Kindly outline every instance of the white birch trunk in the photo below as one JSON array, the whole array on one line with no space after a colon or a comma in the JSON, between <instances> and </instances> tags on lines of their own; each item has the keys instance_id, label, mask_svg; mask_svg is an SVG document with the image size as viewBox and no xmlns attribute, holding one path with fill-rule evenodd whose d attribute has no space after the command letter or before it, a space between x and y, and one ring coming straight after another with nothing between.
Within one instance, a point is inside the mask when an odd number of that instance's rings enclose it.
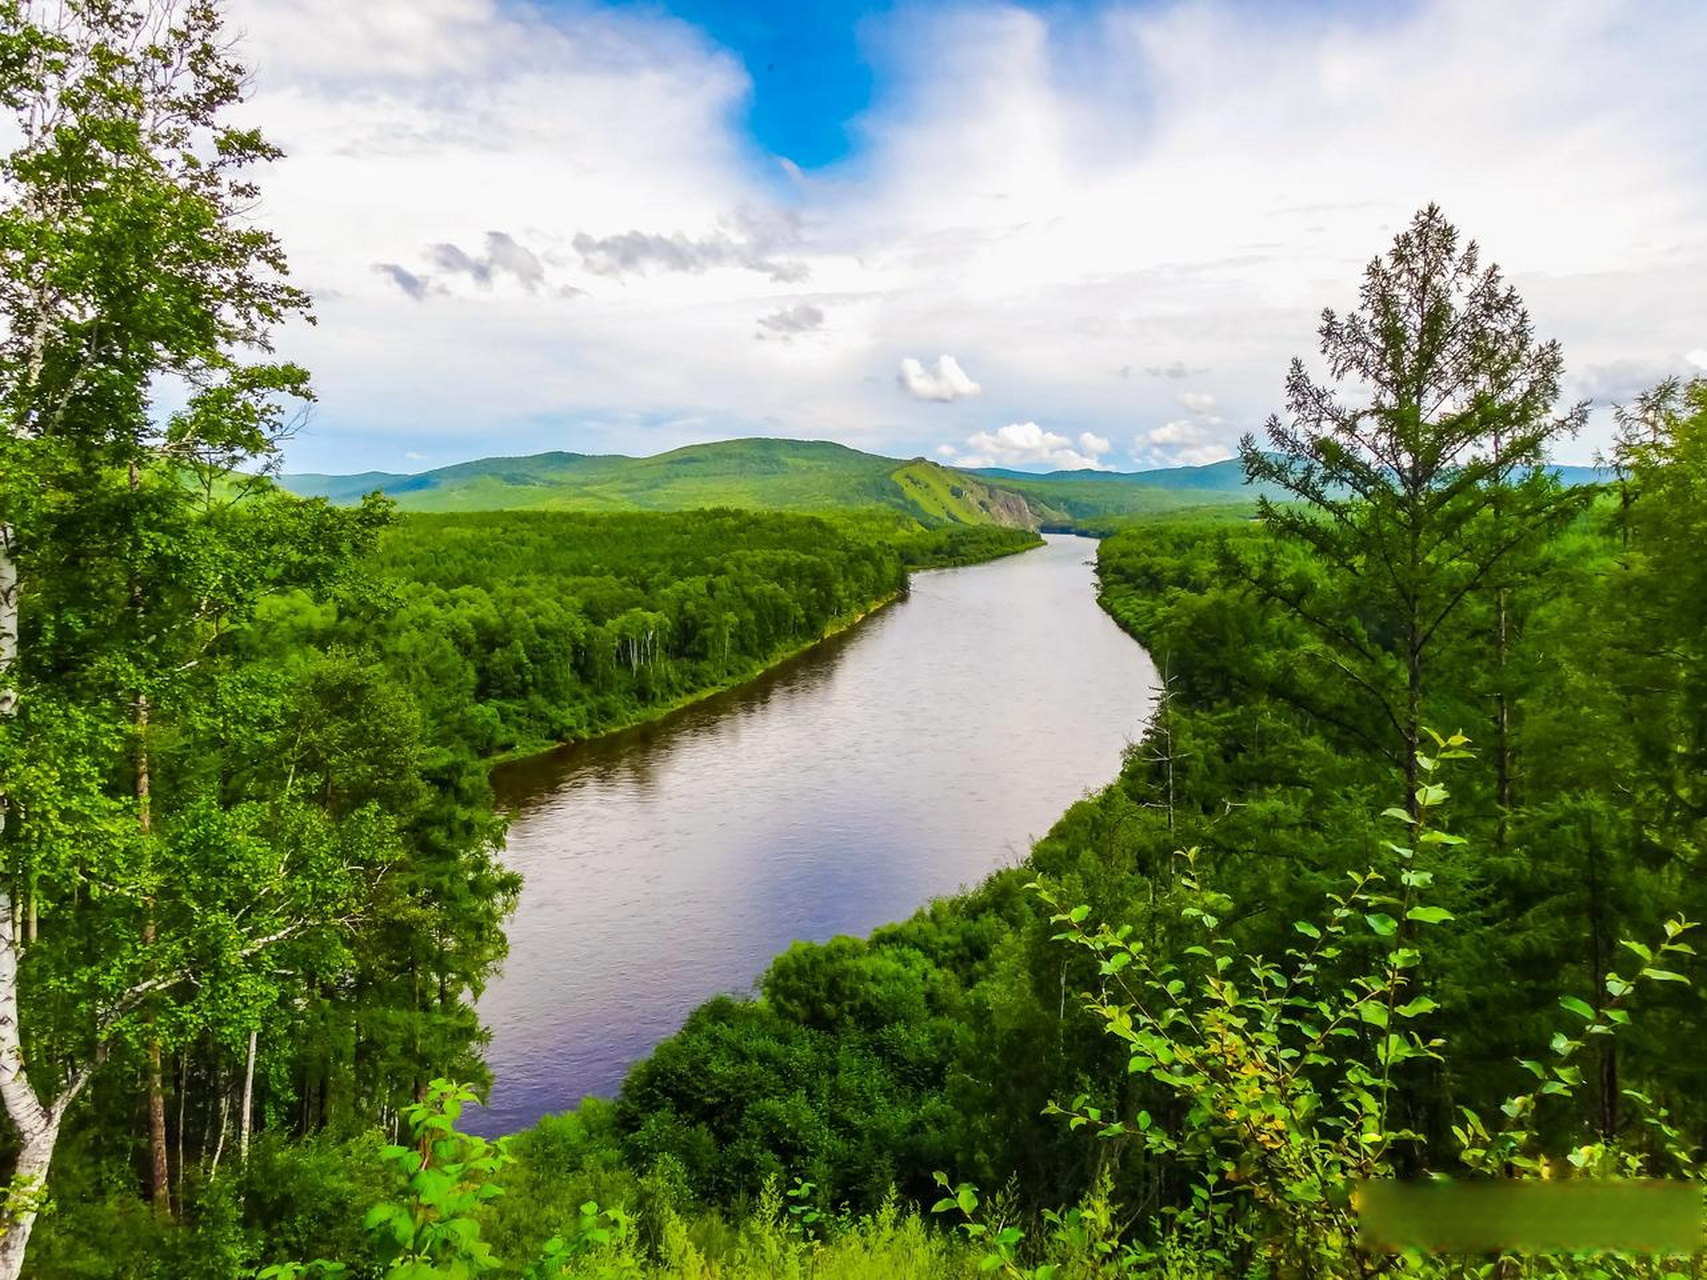
<instances>
[{"instance_id":1,"label":"white birch trunk","mask_svg":"<svg viewBox=\"0 0 1707 1280\"><path fill-rule=\"evenodd\" d=\"M9 890L0 886L0 1099L18 1135L20 1150L7 1198L5 1217L0 1226L0 1280L18 1280L66 1109L80 1090L84 1077L79 1076L49 1105L44 1107L27 1075L19 1022L19 945L17 907Z\"/></svg>"},{"instance_id":2,"label":"white birch trunk","mask_svg":"<svg viewBox=\"0 0 1707 1280\"><path fill-rule=\"evenodd\" d=\"M8 1195L10 1211L0 1236L0 1280L17 1280L21 1277L28 1244L37 1215L37 1206L45 1189L47 1173L58 1138L62 1113L57 1110L43 1113L47 1124L25 1140L18 1155L13 1180Z\"/></svg>"},{"instance_id":3,"label":"white birch trunk","mask_svg":"<svg viewBox=\"0 0 1707 1280\"><path fill-rule=\"evenodd\" d=\"M253 1087L257 1049L258 1031L253 1029L249 1034L239 1127L239 1152L240 1166L246 1168L250 1145Z\"/></svg>"}]
</instances>

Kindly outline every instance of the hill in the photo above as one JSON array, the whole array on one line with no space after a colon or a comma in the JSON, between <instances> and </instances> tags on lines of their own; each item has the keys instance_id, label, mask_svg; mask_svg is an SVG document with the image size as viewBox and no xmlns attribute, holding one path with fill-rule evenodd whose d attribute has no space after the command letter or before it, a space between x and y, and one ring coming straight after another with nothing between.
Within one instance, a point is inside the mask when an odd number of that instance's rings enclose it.
<instances>
[{"instance_id":1,"label":"hill","mask_svg":"<svg viewBox=\"0 0 1707 1280\"><path fill-rule=\"evenodd\" d=\"M925 525L960 524L1030 527L1061 514L1043 502L1030 503L1009 486L951 470L924 459L905 461L872 455L834 443L773 439L746 439L690 446L646 458L554 452L524 457L488 458L407 476L374 471L350 476L303 474L281 476L281 484L292 492L346 503L378 488L408 510L431 512L532 509L585 511L662 510L726 507L805 511L850 508L888 508Z\"/></svg>"},{"instance_id":2,"label":"hill","mask_svg":"<svg viewBox=\"0 0 1707 1280\"><path fill-rule=\"evenodd\" d=\"M486 458L411 475L373 471L350 475L296 474L280 478L290 491L348 504L377 488L407 510L429 512L520 510L600 511L673 510L722 507L794 511L879 510L926 527L960 524L1014 527L1098 527L1110 520L1185 512L1230 513L1251 507L1259 494L1284 499L1287 495L1269 486L1248 487L1238 460L1134 472L1062 471L1041 474L1001 468L954 469L923 458L900 461L830 442L780 439L742 439L690 446L648 457L551 452L528 456ZM1553 471L1568 485L1595 483L1611 477L1591 467L1558 466Z\"/></svg>"}]
</instances>

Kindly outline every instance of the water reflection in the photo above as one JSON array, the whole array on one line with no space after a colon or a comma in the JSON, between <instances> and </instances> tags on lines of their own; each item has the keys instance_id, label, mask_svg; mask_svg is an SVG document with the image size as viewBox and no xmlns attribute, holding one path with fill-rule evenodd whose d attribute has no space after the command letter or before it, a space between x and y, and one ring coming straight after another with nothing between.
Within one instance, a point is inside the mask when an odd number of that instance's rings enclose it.
<instances>
[{"instance_id":1,"label":"water reflection","mask_svg":"<svg viewBox=\"0 0 1707 1280\"><path fill-rule=\"evenodd\" d=\"M713 993L748 991L772 955L795 940L864 932L1016 860L1072 800L1115 775L1123 745L1138 732L1155 681L1152 663L1096 606L1089 542L1056 536L1042 549L988 565L916 575L910 597L757 682L655 724L503 768L495 778L501 801L514 815L507 860L527 877L505 969L481 1003L496 1084L481 1128L509 1131L590 1094L612 1094L626 1069Z\"/></svg>"}]
</instances>

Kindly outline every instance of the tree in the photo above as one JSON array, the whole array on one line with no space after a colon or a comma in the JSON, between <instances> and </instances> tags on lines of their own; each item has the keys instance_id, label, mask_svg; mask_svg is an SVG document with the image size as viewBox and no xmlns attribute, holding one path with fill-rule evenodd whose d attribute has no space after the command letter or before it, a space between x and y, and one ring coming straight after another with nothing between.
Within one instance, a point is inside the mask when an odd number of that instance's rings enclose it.
<instances>
[{"instance_id":1,"label":"tree","mask_svg":"<svg viewBox=\"0 0 1707 1280\"><path fill-rule=\"evenodd\" d=\"M265 471L309 388L303 369L270 359L269 329L306 308L273 237L246 218L256 194L246 170L279 154L256 132L224 123L243 86L212 0L0 0L0 101L13 113L17 146L0 164L0 817L0 1096L20 1149L0 1228L0 1279L19 1275L64 1118L94 1073L118 1051L143 1046L149 1063L155 1199L165 1200L159 1047L220 1023L278 981L281 948L336 951L339 931L398 849L394 830L375 808L341 817L288 793L234 803L215 772L161 793L156 770L163 739L216 742L242 732L243 715L214 695L232 645L269 591L324 586L372 539L382 508L346 513L296 502L238 471Z\"/></svg>"},{"instance_id":2,"label":"tree","mask_svg":"<svg viewBox=\"0 0 1707 1280\"><path fill-rule=\"evenodd\" d=\"M1288 419L1273 415L1266 425L1268 452L1248 434L1239 447L1247 481L1276 485L1296 501L1285 504L1261 498L1261 519L1278 538L1314 551L1323 572L1288 575L1272 564L1257 574L1258 585L1326 644L1321 656L1380 726L1368 735L1405 774L1407 795L1414 795L1430 660L1444 624L1478 593L1499 592L1516 554L1569 515L1578 501L1542 471L1547 444L1580 428L1586 407L1556 413L1562 358L1557 342L1536 342L1525 306L1496 266L1482 267L1476 243L1460 247L1459 232L1430 204L1365 271L1358 309L1343 316L1325 309L1318 332L1329 381L1320 382L1295 358L1287 380Z\"/></svg>"}]
</instances>

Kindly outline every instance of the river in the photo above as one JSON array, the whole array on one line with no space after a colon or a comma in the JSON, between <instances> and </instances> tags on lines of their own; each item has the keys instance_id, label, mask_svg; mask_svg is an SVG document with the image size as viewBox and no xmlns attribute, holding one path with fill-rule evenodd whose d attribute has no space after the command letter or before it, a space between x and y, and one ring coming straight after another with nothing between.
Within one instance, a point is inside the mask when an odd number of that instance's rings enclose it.
<instances>
[{"instance_id":1,"label":"river","mask_svg":"<svg viewBox=\"0 0 1707 1280\"><path fill-rule=\"evenodd\" d=\"M627 1067L676 1029L695 1006L719 992L748 992L772 956L796 940L864 933L1019 860L1070 803L1116 776L1124 746L1139 733L1156 684L1151 660L1095 605L1094 542L1051 535L1043 548L983 565L915 574L909 596L743 688L694 705L662 721L502 767L493 776L500 804L512 815L506 861L526 876L504 968L479 1002L495 1081L490 1104L471 1126L485 1133L511 1132L590 1095L613 1096Z\"/></svg>"}]
</instances>

